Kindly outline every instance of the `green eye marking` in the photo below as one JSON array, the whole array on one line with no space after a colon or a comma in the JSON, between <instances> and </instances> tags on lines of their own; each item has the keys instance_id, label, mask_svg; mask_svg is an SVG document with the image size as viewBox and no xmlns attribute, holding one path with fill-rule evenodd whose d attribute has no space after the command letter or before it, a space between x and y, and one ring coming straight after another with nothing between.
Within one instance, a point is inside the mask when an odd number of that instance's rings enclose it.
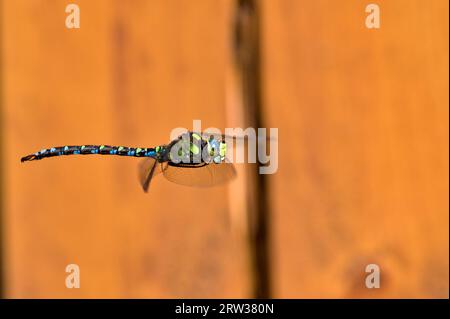
<instances>
[{"instance_id":1,"label":"green eye marking","mask_svg":"<svg viewBox=\"0 0 450 319\"><path fill-rule=\"evenodd\" d=\"M222 158L225 157L226 153L227 147L225 142L221 142L220 144L220 148L219 153Z\"/></svg>"},{"instance_id":2,"label":"green eye marking","mask_svg":"<svg viewBox=\"0 0 450 319\"><path fill-rule=\"evenodd\" d=\"M143 150L141 148L137 148L136 151L136 153L139 153Z\"/></svg>"},{"instance_id":3,"label":"green eye marking","mask_svg":"<svg viewBox=\"0 0 450 319\"><path fill-rule=\"evenodd\" d=\"M214 155L213 154L213 148L212 148L210 143L208 141L207 146L207 150L210 156Z\"/></svg>"},{"instance_id":4,"label":"green eye marking","mask_svg":"<svg viewBox=\"0 0 450 319\"><path fill-rule=\"evenodd\" d=\"M197 140L201 140L201 136L196 133L194 133L193 132L192 137Z\"/></svg>"},{"instance_id":5,"label":"green eye marking","mask_svg":"<svg viewBox=\"0 0 450 319\"><path fill-rule=\"evenodd\" d=\"M105 147L105 145L101 145L99 148L99 150L103 150Z\"/></svg>"},{"instance_id":6,"label":"green eye marking","mask_svg":"<svg viewBox=\"0 0 450 319\"><path fill-rule=\"evenodd\" d=\"M122 151L124 148L125 147L122 146L118 147L118 151Z\"/></svg>"},{"instance_id":7,"label":"green eye marking","mask_svg":"<svg viewBox=\"0 0 450 319\"><path fill-rule=\"evenodd\" d=\"M191 143L190 146L190 152L195 155L198 155L200 151L199 147L193 143Z\"/></svg>"},{"instance_id":8,"label":"green eye marking","mask_svg":"<svg viewBox=\"0 0 450 319\"><path fill-rule=\"evenodd\" d=\"M161 148L160 146L157 146L155 149L156 152L159 153Z\"/></svg>"},{"instance_id":9,"label":"green eye marking","mask_svg":"<svg viewBox=\"0 0 450 319\"><path fill-rule=\"evenodd\" d=\"M80 149L83 150L85 147L85 145L82 145Z\"/></svg>"}]
</instances>

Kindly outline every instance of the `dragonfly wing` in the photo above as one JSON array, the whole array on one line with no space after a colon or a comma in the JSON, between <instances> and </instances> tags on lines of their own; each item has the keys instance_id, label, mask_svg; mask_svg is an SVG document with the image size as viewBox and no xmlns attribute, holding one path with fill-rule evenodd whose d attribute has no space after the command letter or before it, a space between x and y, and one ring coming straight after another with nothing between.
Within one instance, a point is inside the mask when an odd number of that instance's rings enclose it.
<instances>
[{"instance_id":1,"label":"dragonfly wing","mask_svg":"<svg viewBox=\"0 0 450 319\"><path fill-rule=\"evenodd\" d=\"M201 134L203 138L210 139L208 138L212 137L219 140L233 139L234 140L249 140L247 139L255 140L277 141L277 138L270 136L271 137L267 136L266 137L260 136L250 137L246 135L233 135L219 134L211 132L202 132Z\"/></svg>"},{"instance_id":2,"label":"dragonfly wing","mask_svg":"<svg viewBox=\"0 0 450 319\"><path fill-rule=\"evenodd\" d=\"M148 192L148 189L151 181L153 177L159 173L163 172L162 171L161 165L153 158L148 157L150 158L147 158L143 159L139 165L139 180L144 192Z\"/></svg>"},{"instance_id":3,"label":"dragonfly wing","mask_svg":"<svg viewBox=\"0 0 450 319\"><path fill-rule=\"evenodd\" d=\"M203 163L196 166L182 166L172 163L167 163L163 168L163 175L170 181L178 184L187 186L208 187L222 184L232 179L236 176L236 171L232 163L223 163L217 164L213 163L209 164Z\"/></svg>"}]
</instances>

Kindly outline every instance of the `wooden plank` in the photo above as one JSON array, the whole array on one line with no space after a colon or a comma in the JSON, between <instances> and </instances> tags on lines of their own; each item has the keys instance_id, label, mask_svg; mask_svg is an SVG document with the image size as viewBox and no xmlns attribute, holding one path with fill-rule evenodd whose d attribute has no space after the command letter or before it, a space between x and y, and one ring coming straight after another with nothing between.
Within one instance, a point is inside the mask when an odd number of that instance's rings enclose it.
<instances>
[{"instance_id":1,"label":"wooden plank","mask_svg":"<svg viewBox=\"0 0 450 319\"><path fill-rule=\"evenodd\" d=\"M137 161L129 158L80 157L49 159L34 163L21 164L19 160L22 155L53 145L96 143L109 143L114 145L151 146L168 141L170 130L176 127L192 127L192 119L202 119L204 127L225 125L225 64L227 27L230 2L201 0L193 7L189 1L77 1L81 11L81 29L69 30L64 27L66 1L19 0L3 2L4 34L4 126L3 130L6 296L14 298L83 297L132 298L199 297L245 297L249 292L243 245L230 229L226 186L210 189L185 188L158 178L147 195L142 192L136 178ZM79 264L81 273L81 289L65 288L65 266L71 263Z\"/></svg>"},{"instance_id":2,"label":"wooden plank","mask_svg":"<svg viewBox=\"0 0 450 319\"><path fill-rule=\"evenodd\" d=\"M317 0L277 1L265 0L263 4L263 89L269 127L279 127L279 169L276 175L269 177L273 212L273 243L272 250L274 295L281 298L322 297L448 297L449 248L448 163L448 0L425 1L413 0L377 1L381 11L381 29L372 31L365 27L365 7L368 3L356 0L338 1ZM365 266L372 262L381 266L381 288L368 290L365 286Z\"/></svg>"}]
</instances>

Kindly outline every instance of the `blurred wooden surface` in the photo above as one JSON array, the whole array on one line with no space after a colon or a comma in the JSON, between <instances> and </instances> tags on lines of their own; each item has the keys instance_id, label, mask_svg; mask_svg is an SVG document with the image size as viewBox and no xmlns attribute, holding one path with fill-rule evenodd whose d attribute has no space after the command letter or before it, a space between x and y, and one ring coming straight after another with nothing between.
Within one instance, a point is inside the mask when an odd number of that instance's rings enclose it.
<instances>
[{"instance_id":1,"label":"blurred wooden surface","mask_svg":"<svg viewBox=\"0 0 450 319\"><path fill-rule=\"evenodd\" d=\"M20 163L20 156L52 145L108 143L115 145L152 146L168 142L170 130L176 127L192 127L192 119L202 119L204 126L224 126L225 69L227 2L203 0L192 6L190 1L77 1L81 11L81 29L69 30L64 26L66 1L5 1L4 5L4 52L5 100L4 111L5 209L5 245L6 297L248 297L244 252L240 242L234 239L230 230L226 186L212 189L198 189L179 186L158 177L154 182L149 194L144 194L137 180L137 165L140 159L126 158L79 157L51 159L26 165ZM74 262L81 267L81 289L65 288L65 266Z\"/></svg>"},{"instance_id":2,"label":"blurred wooden surface","mask_svg":"<svg viewBox=\"0 0 450 319\"><path fill-rule=\"evenodd\" d=\"M356 0L336 1L276 1L266 0L263 7L264 87L268 126L279 127L279 172L270 177L273 214L273 285L277 297L448 297L449 248L448 149L448 1L394 0L376 2L381 8L381 29L372 31L365 27L365 7L369 2ZM381 288L369 290L364 286L365 266L372 262L381 267Z\"/></svg>"},{"instance_id":3,"label":"blurred wooden surface","mask_svg":"<svg viewBox=\"0 0 450 319\"><path fill-rule=\"evenodd\" d=\"M186 0L76 1L81 7L81 29L69 30L64 27L66 1L38 0L3 0L3 76L2 135L4 264L6 297L114 297L160 298L171 297L251 297L246 251L242 239L232 231L229 212L233 197L225 196L227 187L200 190L174 185L159 177L148 195L142 192L136 178L137 160L129 158L66 157L21 165L19 157L44 147L69 144L100 143L150 146L165 142L172 127L190 127L193 119L202 119L204 126L226 126L226 76L231 54L231 16L233 1ZM272 226L271 251L273 296L284 298L319 297L448 297L448 172L448 2L413 0L377 1L381 9L381 30L365 29L365 3L358 0L262 0L262 95L267 127L279 127L279 173L268 177ZM380 264L382 280L379 291L364 288L365 266L370 263ZM66 289L64 267L73 262L81 267L81 289Z\"/></svg>"}]
</instances>

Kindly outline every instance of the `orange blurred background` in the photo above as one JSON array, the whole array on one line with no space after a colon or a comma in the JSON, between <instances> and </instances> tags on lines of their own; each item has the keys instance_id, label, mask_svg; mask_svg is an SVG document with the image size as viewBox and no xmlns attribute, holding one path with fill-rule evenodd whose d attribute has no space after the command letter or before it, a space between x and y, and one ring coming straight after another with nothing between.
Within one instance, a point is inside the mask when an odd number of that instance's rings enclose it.
<instances>
[{"instance_id":1,"label":"orange blurred background","mask_svg":"<svg viewBox=\"0 0 450 319\"><path fill-rule=\"evenodd\" d=\"M233 34L237 1L229 0L115 0L1 0L1 91L0 120L2 297L15 298L253 298L251 256L246 236L248 199L242 196L244 173L229 185L207 189L187 188L157 177L149 194L142 192L136 177L136 158L68 157L21 164L19 157L53 145L106 144L150 147L167 142L171 130L176 127L191 128L193 119L202 119L202 127L234 127L242 122L235 84ZM270 298L449 298L449 129L448 0L379 0L381 29L368 29L365 25L367 0L258 0L260 26L261 82L261 111L266 126L279 128L279 166L277 174L266 176L269 229ZM381 289L365 288L365 266L374 263L381 267ZM80 266L81 288L66 289L66 265L74 263ZM80 29L67 29L65 7L72 2L80 6Z\"/></svg>"}]
</instances>

